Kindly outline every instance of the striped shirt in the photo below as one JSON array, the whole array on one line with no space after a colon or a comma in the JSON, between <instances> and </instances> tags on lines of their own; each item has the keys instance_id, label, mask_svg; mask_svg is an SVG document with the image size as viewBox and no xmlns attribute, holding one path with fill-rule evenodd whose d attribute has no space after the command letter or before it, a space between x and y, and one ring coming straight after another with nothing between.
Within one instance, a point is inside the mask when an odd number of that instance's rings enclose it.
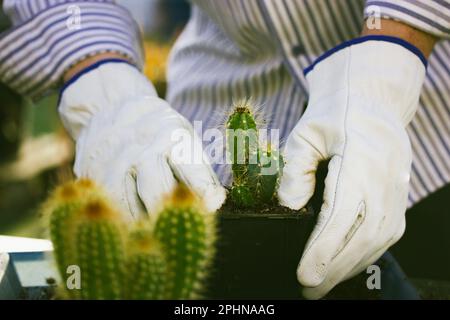
<instances>
[{"instance_id":1,"label":"striped shirt","mask_svg":"<svg viewBox=\"0 0 450 320\"><path fill-rule=\"evenodd\" d=\"M410 206L450 181L450 42L446 39L450 38L450 0L444 0L247 0L192 0L192 14L188 24L175 45L170 58L168 77L169 82L167 99L179 112L192 121L202 121L204 128L220 126L234 101L249 97L268 115L270 128L278 128L283 142L301 116L308 97L308 87L302 71L324 52L342 42L358 36L364 23L364 18L373 16L398 20L441 38L429 59L427 75L422 91L418 112L407 129L411 140L413 156L409 201ZM4 8L15 24L15 28L0 38L0 78L18 91L35 97L58 84L64 70L87 55L105 51L116 51L127 55L140 66L142 60L138 32L128 12L110 1L5 0ZM67 23L67 7L70 3L81 7L81 28L73 30L64 27ZM216 169L225 184L229 180L229 167L217 165Z\"/></svg>"}]
</instances>

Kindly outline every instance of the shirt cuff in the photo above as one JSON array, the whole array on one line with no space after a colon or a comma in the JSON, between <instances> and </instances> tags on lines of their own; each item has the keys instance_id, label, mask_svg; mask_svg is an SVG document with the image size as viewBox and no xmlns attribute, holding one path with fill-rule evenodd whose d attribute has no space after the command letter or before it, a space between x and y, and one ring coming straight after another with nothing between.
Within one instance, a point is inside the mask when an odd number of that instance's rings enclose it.
<instances>
[{"instance_id":1,"label":"shirt cuff","mask_svg":"<svg viewBox=\"0 0 450 320\"><path fill-rule=\"evenodd\" d=\"M440 38L450 38L450 0L429 1L409 0L367 0L364 13L366 19L371 17L397 20L413 27Z\"/></svg>"},{"instance_id":2,"label":"shirt cuff","mask_svg":"<svg viewBox=\"0 0 450 320\"><path fill-rule=\"evenodd\" d=\"M124 8L113 3L88 1L79 0L62 3L49 7L26 20L0 36L0 80L20 94L36 99L53 89L61 84L63 74L72 66L88 57L103 53L110 52L118 53L126 57L139 68L142 69L144 58L139 28L129 12Z\"/></svg>"}]
</instances>

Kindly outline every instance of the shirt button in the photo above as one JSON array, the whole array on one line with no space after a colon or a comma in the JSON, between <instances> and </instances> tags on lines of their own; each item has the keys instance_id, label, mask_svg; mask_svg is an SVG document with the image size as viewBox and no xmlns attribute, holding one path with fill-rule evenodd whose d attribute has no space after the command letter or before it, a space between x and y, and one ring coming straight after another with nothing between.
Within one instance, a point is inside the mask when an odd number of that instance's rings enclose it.
<instances>
[{"instance_id":1,"label":"shirt button","mask_svg":"<svg viewBox=\"0 0 450 320\"><path fill-rule=\"evenodd\" d=\"M305 52L304 48L301 44L297 44L292 47L292 53L294 56L298 56L304 53Z\"/></svg>"}]
</instances>

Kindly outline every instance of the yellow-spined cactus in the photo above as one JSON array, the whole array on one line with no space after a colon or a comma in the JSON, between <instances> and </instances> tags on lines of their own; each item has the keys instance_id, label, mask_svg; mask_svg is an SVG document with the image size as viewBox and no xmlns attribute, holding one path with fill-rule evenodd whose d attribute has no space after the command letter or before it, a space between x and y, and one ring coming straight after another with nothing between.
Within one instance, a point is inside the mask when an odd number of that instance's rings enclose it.
<instances>
[{"instance_id":1,"label":"yellow-spined cactus","mask_svg":"<svg viewBox=\"0 0 450 320\"><path fill-rule=\"evenodd\" d=\"M159 300L168 298L168 279L167 261L159 243L154 237L152 233L152 226L144 222L139 222L130 232L128 236L127 245L125 288L125 293L126 299L133 300Z\"/></svg>"},{"instance_id":2,"label":"yellow-spined cactus","mask_svg":"<svg viewBox=\"0 0 450 320\"><path fill-rule=\"evenodd\" d=\"M49 221L50 234L54 245L54 254L64 286L68 278L67 271L70 266L76 266L80 269L81 287L74 290L64 289L65 297L80 299L191 299L198 297L202 290L209 266L213 257L216 234L215 216L206 212L198 198L182 184L165 200L162 211L148 220L127 224L123 222L121 214L96 184L89 180L80 180L75 182L70 182L56 189L45 205L44 209Z\"/></svg>"},{"instance_id":3,"label":"yellow-spined cactus","mask_svg":"<svg viewBox=\"0 0 450 320\"><path fill-rule=\"evenodd\" d=\"M166 255L168 266L168 283L169 297L172 299L193 299L198 297L203 293L204 285L206 279L208 268L212 261L215 250L216 228L215 215L208 214L194 194L183 185L179 185L174 192L172 196L167 199L164 208L158 215L154 232L156 237L161 244Z\"/></svg>"},{"instance_id":4,"label":"yellow-spined cactus","mask_svg":"<svg viewBox=\"0 0 450 320\"><path fill-rule=\"evenodd\" d=\"M122 286L120 282L123 278L123 235L122 231L123 225L118 211L110 203L99 187L89 180L79 180L74 182L70 182L57 188L44 207L45 212L49 220L50 235L54 246L54 253L64 287L68 277L67 271L70 266L78 266L81 271L81 289L65 290L71 298L94 299L119 299L122 294Z\"/></svg>"},{"instance_id":5,"label":"yellow-spined cactus","mask_svg":"<svg viewBox=\"0 0 450 320\"><path fill-rule=\"evenodd\" d=\"M120 220L120 214L103 199L100 198L89 200L79 211L79 215L73 222L73 232L76 250L75 251L76 261L81 270L81 288L80 292L83 299L122 299L124 264L123 266L124 254L124 245L122 229L123 225Z\"/></svg>"},{"instance_id":6,"label":"yellow-spined cactus","mask_svg":"<svg viewBox=\"0 0 450 320\"><path fill-rule=\"evenodd\" d=\"M68 267L75 264L73 252L74 252L74 242L71 238L72 224L70 223L72 218L86 201L85 200L98 192L92 181L83 179L84 180L72 181L60 186L56 189L45 203L43 207L43 212L49 226L50 235L52 240L58 268L63 281L66 282L68 276L66 272Z\"/></svg>"}]
</instances>

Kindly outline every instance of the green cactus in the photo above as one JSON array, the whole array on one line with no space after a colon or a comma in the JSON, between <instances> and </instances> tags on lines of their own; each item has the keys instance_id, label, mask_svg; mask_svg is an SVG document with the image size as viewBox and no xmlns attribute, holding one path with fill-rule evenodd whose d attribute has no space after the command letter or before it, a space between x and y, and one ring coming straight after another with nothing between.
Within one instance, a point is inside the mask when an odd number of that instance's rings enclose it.
<instances>
[{"instance_id":1,"label":"green cactus","mask_svg":"<svg viewBox=\"0 0 450 320\"><path fill-rule=\"evenodd\" d=\"M215 237L215 226L214 215L206 213L198 203L194 195L185 186L179 186L172 197L167 202L163 210L158 216L154 232L157 239L161 244L166 254L168 265L168 283L169 297L172 299L193 299L199 296L202 292L207 269L210 264L213 257Z\"/></svg>"},{"instance_id":2,"label":"green cactus","mask_svg":"<svg viewBox=\"0 0 450 320\"><path fill-rule=\"evenodd\" d=\"M255 165L252 164L248 166L248 184L252 187L254 197L259 203L266 204L272 204L275 200L275 193L278 187L279 180L284 166L283 156L276 150L271 150L270 144L265 151L258 150L258 163Z\"/></svg>"},{"instance_id":3,"label":"green cactus","mask_svg":"<svg viewBox=\"0 0 450 320\"><path fill-rule=\"evenodd\" d=\"M268 170L267 174L263 172L261 179L261 187L260 191L262 200L263 198L268 202L273 202L275 198L275 194L278 188L280 180L284 167L284 161L283 157L279 151L275 150L267 151L264 156L268 160L266 161L264 160L260 163L264 163L261 168Z\"/></svg>"},{"instance_id":4,"label":"green cactus","mask_svg":"<svg viewBox=\"0 0 450 320\"><path fill-rule=\"evenodd\" d=\"M234 184L230 192L230 195L234 202L238 207L254 207L256 204L256 199L251 190L249 186L245 184L234 183Z\"/></svg>"},{"instance_id":5,"label":"green cactus","mask_svg":"<svg viewBox=\"0 0 450 320\"><path fill-rule=\"evenodd\" d=\"M75 233L77 264L81 270L81 298L90 300L95 299L101 300L105 299L109 300L122 298L122 294L124 271L124 251L122 234L113 209L106 203L99 199L88 202L84 208L80 211L82 215L82 221L76 222Z\"/></svg>"},{"instance_id":6,"label":"green cactus","mask_svg":"<svg viewBox=\"0 0 450 320\"><path fill-rule=\"evenodd\" d=\"M132 300L159 300L168 298L167 285L167 263L159 244L153 237L150 226L141 223L130 233L127 248L128 255L126 265L126 298Z\"/></svg>"},{"instance_id":7,"label":"green cactus","mask_svg":"<svg viewBox=\"0 0 450 320\"><path fill-rule=\"evenodd\" d=\"M69 290L64 287L60 294L62 298L89 299L191 299L198 297L202 290L207 271L213 257L215 240L215 215L207 213L197 198L185 186L178 186L172 196L166 200L163 210L150 221L141 221L130 227L123 222L121 213L116 210L98 187L88 180L67 183L57 189L47 202L44 208L49 220L50 235L54 245L56 262L64 285L67 281L67 266L77 265L81 270L81 290Z\"/></svg>"},{"instance_id":8,"label":"green cactus","mask_svg":"<svg viewBox=\"0 0 450 320\"><path fill-rule=\"evenodd\" d=\"M243 102L238 105L230 116L227 123L227 147L231 157L233 176L235 180L244 179L247 169L248 164L256 161L252 156L256 153L258 143L257 128L256 122L249 107Z\"/></svg>"},{"instance_id":9,"label":"green cactus","mask_svg":"<svg viewBox=\"0 0 450 320\"><path fill-rule=\"evenodd\" d=\"M259 140L255 117L249 104L246 102L237 105L227 121L227 144L228 152L232 154L231 161L232 159L233 184L230 194L232 200L237 207L253 207L263 204L272 204L275 200L275 195L284 164L283 158L279 152L271 148L270 144L262 145Z\"/></svg>"},{"instance_id":10,"label":"green cactus","mask_svg":"<svg viewBox=\"0 0 450 320\"><path fill-rule=\"evenodd\" d=\"M99 188L91 180L80 180L75 182L70 182L57 189L47 202L44 208L44 212L49 218L50 234L54 247L54 254L61 277L65 286L68 275L67 270L68 266L75 265L81 268L81 290L61 290L71 298L94 299L120 299L123 267L121 262L123 254L123 243L120 228L120 215L115 209L111 207Z\"/></svg>"},{"instance_id":11,"label":"green cactus","mask_svg":"<svg viewBox=\"0 0 450 320\"><path fill-rule=\"evenodd\" d=\"M74 243L71 239L71 231L73 230L71 223L73 217L83 205L87 196L94 191L93 185L87 180L80 180L76 182L70 182L58 187L44 205L43 210L44 215L48 220L50 235L53 242L54 253L57 264L58 270L64 283L67 281L68 274L66 273L68 266L77 264L73 253L75 248ZM71 292L71 296L75 298L75 292Z\"/></svg>"}]
</instances>

